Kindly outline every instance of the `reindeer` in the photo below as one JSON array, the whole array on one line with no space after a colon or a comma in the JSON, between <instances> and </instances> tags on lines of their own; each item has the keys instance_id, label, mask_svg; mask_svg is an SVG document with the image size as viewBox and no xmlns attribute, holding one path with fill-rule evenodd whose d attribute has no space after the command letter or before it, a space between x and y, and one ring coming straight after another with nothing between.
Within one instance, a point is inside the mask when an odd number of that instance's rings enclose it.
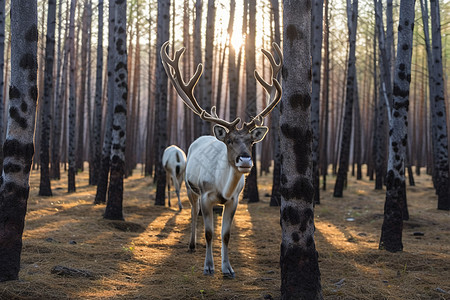
<instances>
[{"instance_id":1,"label":"reindeer","mask_svg":"<svg viewBox=\"0 0 450 300\"><path fill-rule=\"evenodd\" d=\"M168 203L169 207L171 206L170 199L170 179L172 179L172 182L175 188L178 199L178 204L180 212L183 207L181 203L180 196L180 191L183 180L184 175L186 166L186 156L183 150L173 144L165 149L162 159L162 164L165 169L166 173L166 180L168 192Z\"/></svg>"},{"instance_id":2,"label":"reindeer","mask_svg":"<svg viewBox=\"0 0 450 300\"><path fill-rule=\"evenodd\" d=\"M269 60L272 68L271 85L263 80L256 70L254 74L256 79L271 96L268 106L248 123L244 122L242 126L237 127L241 120L237 117L231 122L225 120L218 117L215 106L211 107L211 114L201 108L194 96L194 89L203 71L203 65L199 64L193 76L187 84L183 80L179 66L180 57L184 53L185 48L178 49L173 59L168 56L167 51L168 41L161 48L161 59L167 75L184 103L197 115L202 119L215 124L213 128L214 136L202 136L195 140L189 148L188 153L185 179L185 183L191 207L191 234L189 246L189 252L195 251L196 243L196 227L198 211L201 210L205 226L206 252L204 267L204 275L214 275L214 266L212 250L213 226L213 206L219 204L224 206L222 217L222 246L221 251L223 276L227 278L234 278L235 274L228 257L228 247L232 222L238 203L239 196L244 186L245 178L250 172L253 165L252 154L253 144L261 141L269 130L263 124L263 120L273 109L281 99L281 87L276 78L282 64L282 53L277 44L273 45L281 61L278 65L269 51L261 50Z\"/></svg>"}]
</instances>

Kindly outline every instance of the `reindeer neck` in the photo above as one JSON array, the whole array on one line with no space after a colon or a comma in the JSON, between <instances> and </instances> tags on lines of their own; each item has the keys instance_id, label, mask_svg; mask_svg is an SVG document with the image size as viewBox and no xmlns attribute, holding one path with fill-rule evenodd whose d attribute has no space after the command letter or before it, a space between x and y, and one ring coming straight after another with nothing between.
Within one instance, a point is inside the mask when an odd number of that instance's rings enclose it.
<instances>
[{"instance_id":1,"label":"reindeer neck","mask_svg":"<svg viewBox=\"0 0 450 300\"><path fill-rule=\"evenodd\" d=\"M244 175L231 166L229 166L226 183L224 187L223 196L228 199L234 195L235 194L241 192L236 190L239 186L239 184Z\"/></svg>"}]
</instances>

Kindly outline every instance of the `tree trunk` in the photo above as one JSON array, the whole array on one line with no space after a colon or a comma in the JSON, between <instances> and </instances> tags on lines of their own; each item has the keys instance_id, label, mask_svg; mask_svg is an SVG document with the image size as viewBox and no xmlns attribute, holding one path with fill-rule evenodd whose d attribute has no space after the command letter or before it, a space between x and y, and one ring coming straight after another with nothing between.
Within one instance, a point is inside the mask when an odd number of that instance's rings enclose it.
<instances>
[{"instance_id":1,"label":"tree trunk","mask_svg":"<svg viewBox=\"0 0 450 300\"><path fill-rule=\"evenodd\" d=\"M156 98L155 133L155 180L157 185L155 201L155 205L165 206L165 201L166 174L162 164L162 157L164 150L167 146L167 88L168 78L161 61L160 54L160 50L163 43L169 39L170 17L170 0L165 0L163 1L158 1L158 22L156 56L157 54L157 65L155 75L157 81Z\"/></svg>"},{"instance_id":2,"label":"tree trunk","mask_svg":"<svg viewBox=\"0 0 450 300\"><path fill-rule=\"evenodd\" d=\"M22 246L22 237L29 193L29 177L34 151L33 138L34 134L36 106L38 93L37 84L37 43L38 39L37 20L37 2L28 0L11 0L11 73L9 110L6 139L3 146L4 160L4 167L1 179L0 194L0 282L18 279Z\"/></svg>"},{"instance_id":3,"label":"tree trunk","mask_svg":"<svg viewBox=\"0 0 450 300\"><path fill-rule=\"evenodd\" d=\"M321 72L322 49L323 21L323 0L314 0L312 7L312 32L311 30L312 38L312 84L311 107L311 125L313 133L312 148L313 173L314 193L314 202L318 204L320 203L320 184L319 165L320 155L319 151L320 129L319 122L320 124L320 94Z\"/></svg>"},{"instance_id":4,"label":"tree trunk","mask_svg":"<svg viewBox=\"0 0 450 300\"><path fill-rule=\"evenodd\" d=\"M311 6L308 5L309 1L292 1L284 1L283 19L284 27L284 45L283 49L284 57L284 63L282 72L283 80L282 84L283 88L280 121L281 134L280 139L282 155L281 194L281 219L282 237L280 262L281 270L281 299L322 299L318 254L315 247L314 236L314 188L312 178L312 131L310 125L310 99L311 78L309 77L311 70L310 52Z\"/></svg>"},{"instance_id":5,"label":"tree trunk","mask_svg":"<svg viewBox=\"0 0 450 300\"><path fill-rule=\"evenodd\" d=\"M249 0L248 13L249 18L248 27L248 33L246 41L246 111L246 115L250 118L256 115L256 81L254 76L254 72L256 68L255 51L256 27L256 0ZM259 197L257 181L256 147L252 147L252 156L254 159L255 163L246 179L246 188L245 186L243 197L247 199L249 203L259 202Z\"/></svg>"},{"instance_id":6,"label":"tree trunk","mask_svg":"<svg viewBox=\"0 0 450 300\"><path fill-rule=\"evenodd\" d=\"M58 17L58 43L57 58L55 98L54 113L54 120L52 130L51 164L50 177L53 179L60 180L60 158L61 144L62 110L66 94L67 69L68 61L68 43L64 42L64 49L61 42L62 26L62 1L59 2ZM63 58L61 58L61 50L63 47ZM66 29L68 28L67 21L66 22ZM65 33L65 37L67 37L67 33Z\"/></svg>"},{"instance_id":7,"label":"tree trunk","mask_svg":"<svg viewBox=\"0 0 450 300\"><path fill-rule=\"evenodd\" d=\"M114 111L112 131L112 144L110 160L110 178L108 194L108 199L104 215L105 219L123 220L122 206L123 200L123 181L125 170L125 147L126 143L127 109L128 78L126 41L127 33L126 27L127 23L127 5L126 1L120 0L115 0L115 15L113 59L114 63Z\"/></svg>"},{"instance_id":8,"label":"tree trunk","mask_svg":"<svg viewBox=\"0 0 450 300\"><path fill-rule=\"evenodd\" d=\"M448 154L448 135L447 126L446 107L444 89L444 77L442 59L441 27L440 23L439 0L430 0L430 4L432 31L432 58L433 63L432 73L433 79L429 88L434 90L434 97L430 99L431 103L434 108L432 120L436 131L432 138L436 141L432 144L436 147L434 160L436 184L436 192L438 196L438 209L443 210L450 210L450 180Z\"/></svg>"},{"instance_id":9,"label":"tree trunk","mask_svg":"<svg viewBox=\"0 0 450 300\"><path fill-rule=\"evenodd\" d=\"M3 169L3 147L4 125L4 95L4 88L5 84L4 79L4 66L5 58L4 60L5 52L4 48L5 44L5 0L0 0L0 173Z\"/></svg>"},{"instance_id":10,"label":"tree trunk","mask_svg":"<svg viewBox=\"0 0 450 300\"><path fill-rule=\"evenodd\" d=\"M388 169L386 181L386 200L384 210L384 218L379 246L379 248L392 252L403 251L402 236L403 223L402 216L403 208L406 195L405 182L405 163L407 139L407 121L409 102L409 86L411 79L411 66L412 44L414 21L414 7L415 1L407 0L401 0L400 5L400 13L397 49L397 58L395 68L394 86L393 93L394 98L390 118L389 117L390 128Z\"/></svg>"},{"instance_id":11,"label":"tree trunk","mask_svg":"<svg viewBox=\"0 0 450 300\"><path fill-rule=\"evenodd\" d=\"M329 0L324 0L324 18L325 16L324 25L324 32L323 36L324 40L324 54L323 63L324 61L323 80L324 88L322 88L322 100L324 104L322 107L324 107L322 114L323 130L320 131L323 135L321 149L323 149L320 155L322 163L323 189L325 192L326 188L326 178L328 171L328 142L329 120L329 91L330 85L329 83L330 79L329 72L330 74L329 39L329 16L328 12L329 4Z\"/></svg>"},{"instance_id":12,"label":"tree trunk","mask_svg":"<svg viewBox=\"0 0 450 300\"><path fill-rule=\"evenodd\" d=\"M356 57L355 57L357 22L358 8L358 0L353 0L353 4L350 4L350 1L347 1L347 12L348 20L349 40L350 46L348 62L348 69L346 89L346 94L345 109L342 140L341 143L341 150L339 162L339 167L334 190L334 197L342 197L345 183L346 185L350 150L350 142L352 127L352 120L354 96L354 92L356 88L355 82L356 74Z\"/></svg>"},{"instance_id":13,"label":"tree trunk","mask_svg":"<svg viewBox=\"0 0 450 300\"><path fill-rule=\"evenodd\" d=\"M48 0L47 29L45 55L45 62L44 95L40 106L41 110L41 128L40 151L40 179L39 196L52 196L49 172L49 155L50 133L51 121L52 117L50 112L53 99L53 65L55 49L55 37L56 15L56 0Z\"/></svg>"},{"instance_id":14,"label":"tree trunk","mask_svg":"<svg viewBox=\"0 0 450 300\"><path fill-rule=\"evenodd\" d=\"M75 45L74 40L75 36L75 26L74 21L76 4L77 0L71 0L70 14L69 37L70 64L69 93L69 130L68 153L68 192L71 193L76 191L75 178L76 172L75 149L75 132L76 112L76 108L75 71L76 66L75 57Z\"/></svg>"},{"instance_id":15,"label":"tree trunk","mask_svg":"<svg viewBox=\"0 0 450 300\"><path fill-rule=\"evenodd\" d=\"M102 93L103 89L102 85L103 65L103 0L98 0L98 31L97 52L96 75L95 98L94 106L93 127L93 138L94 144L91 146L94 147L92 164L93 164L92 184L96 185L98 184L101 161L101 138L102 116Z\"/></svg>"},{"instance_id":16,"label":"tree trunk","mask_svg":"<svg viewBox=\"0 0 450 300\"><path fill-rule=\"evenodd\" d=\"M205 53L204 66L205 64L203 75L200 81L204 80L203 81L203 91L202 96L201 107L208 112L209 112L211 108L211 104L213 93L212 91L213 85L212 77L213 73L213 54L214 44L215 22L215 15L216 9L214 0L208 0L208 8L206 29L205 40ZM211 126L209 122L202 121L202 126L201 135L210 135L212 131L211 130Z\"/></svg>"},{"instance_id":17,"label":"tree trunk","mask_svg":"<svg viewBox=\"0 0 450 300\"><path fill-rule=\"evenodd\" d=\"M114 82L113 75L115 66L113 57L114 45L114 36L115 14L115 0L109 0L108 35L108 46L107 69L108 73L107 92L107 105L104 135L100 168L96 195L94 203L97 204L101 204L106 202L106 197L108 185L108 176L110 168L110 159L112 139L113 114L114 104Z\"/></svg>"},{"instance_id":18,"label":"tree trunk","mask_svg":"<svg viewBox=\"0 0 450 300\"><path fill-rule=\"evenodd\" d=\"M274 162L273 175L272 190L270 202L270 206L281 206L280 182L281 176L281 161L280 138L279 126L280 110L280 105L277 105L271 113L271 127L273 138L273 152ZM280 29L280 21L279 4L278 0L271 0L271 6L274 24L274 38L273 42L274 42L280 45L281 36ZM280 81L281 74L279 74L277 79ZM274 58L279 59L278 56Z\"/></svg>"},{"instance_id":19,"label":"tree trunk","mask_svg":"<svg viewBox=\"0 0 450 300\"><path fill-rule=\"evenodd\" d=\"M194 44L194 67L203 62L202 61L202 37L201 33L202 29L202 14L203 0L196 0L195 9L194 38L193 36ZM198 99L203 105L203 99L204 81L205 83L204 75L200 80L197 88L194 92L195 94L195 98ZM194 139L202 135L202 127L204 122L199 118L194 118Z\"/></svg>"}]
</instances>

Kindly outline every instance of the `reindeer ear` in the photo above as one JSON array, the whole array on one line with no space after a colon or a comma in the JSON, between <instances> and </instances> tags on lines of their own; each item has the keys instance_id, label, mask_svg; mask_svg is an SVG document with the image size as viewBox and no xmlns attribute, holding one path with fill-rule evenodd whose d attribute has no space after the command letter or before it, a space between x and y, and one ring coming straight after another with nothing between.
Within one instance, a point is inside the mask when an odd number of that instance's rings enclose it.
<instances>
[{"instance_id":1,"label":"reindeer ear","mask_svg":"<svg viewBox=\"0 0 450 300\"><path fill-rule=\"evenodd\" d=\"M213 128L214 134L217 139L223 142L224 142L225 138L227 134L227 129L224 127L220 125L216 124Z\"/></svg>"},{"instance_id":2,"label":"reindeer ear","mask_svg":"<svg viewBox=\"0 0 450 300\"><path fill-rule=\"evenodd\" d=\"M252 137L253 143L257 143L263 140L269 129L265 126L259 126L250 131L250 133Z\"/></svg>"}]
</instances>

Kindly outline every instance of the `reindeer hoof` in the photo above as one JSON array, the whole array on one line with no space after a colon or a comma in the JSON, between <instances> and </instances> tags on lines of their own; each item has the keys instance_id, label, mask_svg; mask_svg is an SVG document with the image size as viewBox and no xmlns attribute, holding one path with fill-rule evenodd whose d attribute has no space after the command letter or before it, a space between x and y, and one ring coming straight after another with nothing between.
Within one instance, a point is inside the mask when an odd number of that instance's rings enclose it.
<instances>
[{"instance_id":1,"label":"reindeer hoof","mask_svg":"<svg viewBox=\"0 0 450 300\"><path fill-rule=\"evenodd\" d=\"M204 270L203 274L207 276L213 276L214 274L214 269L211 269L207 268L209 269L204 269Z\"/></svg>"},{"instance_id":2,"label":"reindeer hoof","mask_svg":"<svg viewBox=\"0 0 450 300\"><path fill-rule=\"evenodd\" d=\"M234 279L235 277L235 273L233 272L231 273L223 273L223 278L226 279Z\"/></svg>"}]
</instances>

